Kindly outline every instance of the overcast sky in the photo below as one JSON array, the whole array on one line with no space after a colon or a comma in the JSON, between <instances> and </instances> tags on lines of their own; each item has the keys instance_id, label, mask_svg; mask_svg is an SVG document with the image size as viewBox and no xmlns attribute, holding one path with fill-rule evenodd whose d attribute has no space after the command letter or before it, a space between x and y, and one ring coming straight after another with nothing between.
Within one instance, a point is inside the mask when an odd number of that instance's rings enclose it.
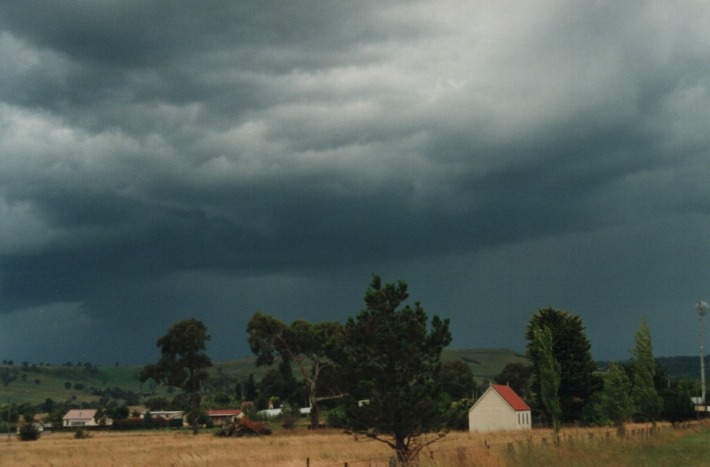
<instances>
[{"instance_id":1,"label":"overcast sky","mask_svg":"<svg viewBox=\"0 0 710 467\"><path fill-rule=\"evenodd\" d=\"M635 333L644 317L650 326L657 356L698 355L697 300L710 298L710 6L704 2L448 1L119 1L4 1L0 3L0 358L40 362L146 363L159 357L155 342L177 320L193 317L203 320L212 334L208 352L217 361L249 355L245 325L257 309L283 320L342 321L363 309L363 296L374 272L387 281L404 280L428 313L450 318L455 348L507 348L524 351L524 329L532 313L549 305L581 316L596 359L629 359Z\"/></svg>"}]
</instances>

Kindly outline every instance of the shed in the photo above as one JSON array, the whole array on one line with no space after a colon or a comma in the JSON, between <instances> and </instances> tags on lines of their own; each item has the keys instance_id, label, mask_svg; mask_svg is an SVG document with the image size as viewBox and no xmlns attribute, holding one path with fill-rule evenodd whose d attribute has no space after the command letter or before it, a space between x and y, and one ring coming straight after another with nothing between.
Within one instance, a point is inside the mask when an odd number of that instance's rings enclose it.
<instances>
[{"instance_id":1,"label":"shed","mask_svg":"<svg viewBox=\"0 0 710 467\"><path fill-rule=\"evenodd\" d=\"M531 409L514 390L506 385L491 385L469 410L469 431L474 432L511 430L525 430L531 428Z\"/></svg>"}]
</instances>

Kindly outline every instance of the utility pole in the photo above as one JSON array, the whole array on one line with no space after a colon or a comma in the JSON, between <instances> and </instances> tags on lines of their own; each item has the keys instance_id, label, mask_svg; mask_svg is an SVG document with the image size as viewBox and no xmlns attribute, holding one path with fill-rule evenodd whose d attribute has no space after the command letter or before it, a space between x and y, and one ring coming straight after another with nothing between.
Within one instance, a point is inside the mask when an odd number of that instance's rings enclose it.
<instances>
[{"instance_id":1,"label":"utility pole","mask_svg":"<svg viewBox=\"0 0 710 467\"><path fill-rule=\"evenodd\" d=\"M699 331L700 353L701 386L701 393L700 397L701 409L704 413L706 410L706 401L705 396L706 392L705 375L704 352L704 328L703 317L707 312L709 308L710 308L706 302L701 301L696 304L696 310L698 314L699 322Z\"/></svg>"}]
</instances>

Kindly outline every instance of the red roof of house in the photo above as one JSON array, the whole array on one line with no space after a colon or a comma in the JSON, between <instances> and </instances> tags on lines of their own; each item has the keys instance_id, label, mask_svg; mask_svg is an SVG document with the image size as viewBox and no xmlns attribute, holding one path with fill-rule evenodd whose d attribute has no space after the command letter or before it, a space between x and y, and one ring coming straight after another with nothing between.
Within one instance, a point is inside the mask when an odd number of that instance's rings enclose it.
<instances>
[{"instance_id":1,"label":"red roof of house","mask_svg":"<svg viewBox=\"0 0 710 467\"><path fill-rule=\"evenodd\" d=\"M241 414L241 410L239 409L212 409L207 411L209 417L210 416L236 416Z\"/></svg>"},{"instance_id":2,"label":"red roof of house","mask_svg":"<svg viewBox=\"0 0 710 467\"><path fill-rule=\"evenodd\" d=\"M515 411L526 411L531 409L515 392L510 386L506 385L491 385Z\"/></svg>"}]
</instances>

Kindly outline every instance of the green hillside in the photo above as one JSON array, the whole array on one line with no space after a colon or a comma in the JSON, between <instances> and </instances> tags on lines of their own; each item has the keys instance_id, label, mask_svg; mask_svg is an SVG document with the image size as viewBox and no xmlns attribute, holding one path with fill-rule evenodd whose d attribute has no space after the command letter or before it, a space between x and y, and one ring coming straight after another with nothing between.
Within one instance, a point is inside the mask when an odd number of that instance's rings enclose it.
<instances>
[{"instance_id":1,"label":"green hillside","mask_svg":"<svg viewBox=\"0 0 710 467\"><path fill-rule=\"evenodd\" d=\"M442 361L454 361L459 360L468 364L472 371L477 383L481 384L487 380L491 380L502 371L505 366L510 363L519 363L528 364L527 357L507 349L448 349L443 352Z\"/></svg>"},{"instance_id":2,"label":"green hillside","mask_svg":"<svg viewBox=\"0 0 710 467\"><path fill-rule=\"evenodd\" d=\"M130 392L135 397L142 398L166 394L167 389L147 382L142 384L137 377L142 366L95 366L90 364L76 365L37 365L24 363L10 365L6 363L0 366L0 405L6 402L40 404L49 398L56 402L72 402L76 403L96 401L103 395L119 398L121 394ZM526 358L508 349L446 349L441 357L445 361L461 360L470 366L478 384L491 379L501 371L506 364L515 362L526 363ZM251 373L258 382L267 369L255 367L255 357L245 357L239 359L215 363L211 371L211 381L219 388L233 387L237 381L245 381Z\"/></svg>"}]
</instances>

